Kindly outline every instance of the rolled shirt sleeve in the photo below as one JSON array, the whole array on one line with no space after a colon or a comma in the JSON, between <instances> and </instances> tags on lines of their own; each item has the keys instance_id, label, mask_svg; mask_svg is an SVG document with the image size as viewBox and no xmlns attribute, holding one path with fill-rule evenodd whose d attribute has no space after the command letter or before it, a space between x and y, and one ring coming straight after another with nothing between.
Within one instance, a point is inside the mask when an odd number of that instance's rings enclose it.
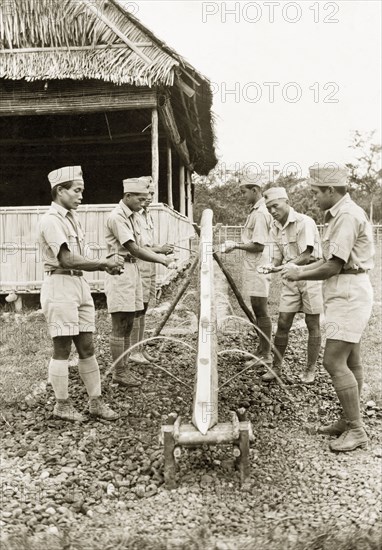
<instances>
[{"instance_id":1,"label":"rolled shirt sleeve","mask_svg":"<svg viewBox=\"0 0 382 550\"><path fill-rule=\"evenodd\" d=\"M312 247L314 250L317 246L317 227L313 219L309 218L310 217L305 217L297 236L299 253L303 253L308 247Z\"/></svg>"},{"instance_id":2,"label":"rolled shirt sleeve","mask_svg":"<svg viewBox=\"0 0 382 550\"><path fill-rule=\"evenodd\" d=\"M120 216L116 216L108 219L108 224L110 230L121 245L129 241L136 241L134 233L132 229L126 224L126 220Z\"/></svg>"},{"instance_id":3,"label":"rolled shirt sleeve","mask_svg":"<svg viewBox=\"0 0 382 550\"><path fill-rule=\"evenodd\" d=\"M257 243L261 245L265 245L269 240L269 224L264 214L259 212L254 219L254 225L252 233L251 239L253 243Z\"/></svg>"},{"instance_id":4,"label":"rolled shirt sleeve","mask_svg":"<svg viewBox=\"0 0 382 550\"><path fill-rule=\"evenodd\" d=\"M69 250L73 251L73 248L76 246L76 242L71 238L61 220L58 220L56 216L46 216L41 220L40 229L41 236L45 245L56 259L63 244L67 244Z\"/></svg>"},{"instance_id":5,"label":"rolled shirt sleeve","mask_svg":"<svg viewBox=\"0 0 382 550\"><path fill-rule=\"evenodd\" d=\"M355 245L359 231L359 222L350 214L344 213L338 215L330 231L329 239L325 240L324 245L324 255L326 260L328 260L335 256L341 259L346 263L348 262L352 251Z\"/></svg>"}]
</instances>

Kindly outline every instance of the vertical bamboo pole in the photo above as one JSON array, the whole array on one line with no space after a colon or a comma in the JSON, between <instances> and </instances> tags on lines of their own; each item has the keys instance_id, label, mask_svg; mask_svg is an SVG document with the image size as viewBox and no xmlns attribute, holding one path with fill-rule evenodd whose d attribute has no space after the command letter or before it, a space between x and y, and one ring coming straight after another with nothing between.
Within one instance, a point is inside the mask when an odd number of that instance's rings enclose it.
<instances>
[{"instance_id":1,"label":"vertical bamboo pole","mask_svg":"<svg viewBox=\"0 0 382 550\"><path fill-rule=\"evenodd\" d=\"M171 145L170 141L167 141L167 199L168 205L172 208L174 208L173 204L172 183L172 152Z\"/></svg>"},{"instance_id":2,"label":"vertical bamboo pole","mask_svg":"<svg viewBox=\"0 0 382 550\"><path fill-rule=\"evenodd\" d=\"M180 205L179 210L181 214L185 215L185 167L182 163L180 166L179 175L179 197Z\"/></svg>"},{"instance_id":3,"label":"vertical bamboo pole","mask_svg":"<svg viewBox=\"0 0 382 550\"><path fill-rule=\"evenodd\" d=\"M193 214L192 193L192 177L191 173L188 169L186 173L187 187L187 194L186 192L187 200L187 216L191 223L193 222Z\"/></svg>"},{"instance_id":4,"label":"vertical bamboo pole","mask_svg":"<svg viewBox=\"0 0 382 550\"><path fill-rule=\"evenodd\" d=\"M218 389L217 356L216 314L214 293L213 260L213 233L212 228L213 210L206 209L202 214L200 240L200 306L199 321L197 367L193 406L192 422L199 431L205 435L209 429L218 422Z\"/></svg>"},{"instance_id":5,"label":"vertical bamboo pole","mask_svg":"<svg viewBox=\"0 0 382 550\"><path fill-rule=\"evenodd\" d=\"M158 112L157 108L153 108L152 111L151 141L152 157L152 177L155 188L155 190L153 202L156 203L158 202L158 192L159 170L159 133Z\"/></svg>"}]
</instances>

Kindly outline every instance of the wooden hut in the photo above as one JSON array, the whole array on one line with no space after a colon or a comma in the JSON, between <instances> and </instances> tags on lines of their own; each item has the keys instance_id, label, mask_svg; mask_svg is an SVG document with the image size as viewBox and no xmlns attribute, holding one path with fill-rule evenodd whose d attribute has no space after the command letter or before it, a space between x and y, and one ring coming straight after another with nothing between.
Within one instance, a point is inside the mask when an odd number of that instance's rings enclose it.
<instances>
[{"instance_id":1,"label":"wooden hut","mask_svg":"<svg viewBox=\"0 0 382 550\"><path fill-rule=\"evenodd\" d=\"M176 52L157 37L115 0L4 0L0 5L0 149L1 159L0 182L0 293L16 292L38 292L43 278L41 252L38 248L36 231L39 217L51 202L47 172L64 165L82 165L85 182L84 204L79 211L86 230L89 254L93 257L104 250L104 218L122 195L122 178L152 174L157 190L152 212L155 220L158 242L172 241L187 249L192 230L192 171L206 175L216 163L211 107L212 95L209 81ZM103 290L103 273L87 274L93 290ZM180 262L187 262L189 255L187 250L180 250ZM159 283L166 282L166 269L159 270Z\"/></svg>"}]
</instances>

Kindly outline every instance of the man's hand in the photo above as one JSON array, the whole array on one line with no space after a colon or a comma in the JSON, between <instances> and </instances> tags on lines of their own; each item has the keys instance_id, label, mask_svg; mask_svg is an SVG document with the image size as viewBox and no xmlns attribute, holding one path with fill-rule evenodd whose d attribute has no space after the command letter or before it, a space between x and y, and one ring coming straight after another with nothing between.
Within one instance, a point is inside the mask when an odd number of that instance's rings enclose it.
<instances>
[{"instance_id":1,"label":"man's hand","mask_svg":"<svg viewBox=\"0 0 382 550\"><path fill-rule=\"evenodd\" d=\"M166 255L172 254L174 250L174 245L168 244L166 243L159 249L159 253Z\"/></svg>"},{"instance_id":2,"label":"man's hand","mask_svg":"<svg viewBox=\"0 0 382 550\"><path fill-rule=\"evenodd\" d=\"M177 263L176 263L174 254L172 254L165 257L165 264L168 269L177 269L178 267Z\"/></svg>"},{"instance_id":3,"label":"man's hand","mask_svg":"<svg viewBox=\"0 0 382 550\"><path fill-rule=\"evenodd\" d=\"M300 280L301 270L302 272L301 267L296 265L297 264L290 263L286 263L288 264L283 265L282 272L282 277L288 280L292 281L296 281Z\"/></svg>"},{"instance_id":4,"label":"man's hand","mask_svg":"<svg viewBox=\"0 0 382 550\"><path fill-rule=\"evenodd\" d=\"M111 275L116 275L120 274L123 270L124 264L124 257L120 255L116 254L114 254L114 255L106 259L105 264L105 271Z\"/></svg>"},{"instance_id":5,"label":"man's hand","mask_svg":"<svg viewBox=\"0 0 382 550\"><path fill-rule=\"evenodd\" d=\"M266 264L257 267L257 272L263 274L275 273L276 272L281 271L282 267L280 266L276 266L272 264Z\"/></svg>"},{"instance_id":6,"label":"man's hand","mask_svg":"<svg viewBox=\"0 0 382 550\"><path fill-rule=\"evenodd\" d=\"M221 252L228 253L232 251L236 248L237 243L234 241L227 240L222 244L220 248Z\"/></svg>"}]
</instances>

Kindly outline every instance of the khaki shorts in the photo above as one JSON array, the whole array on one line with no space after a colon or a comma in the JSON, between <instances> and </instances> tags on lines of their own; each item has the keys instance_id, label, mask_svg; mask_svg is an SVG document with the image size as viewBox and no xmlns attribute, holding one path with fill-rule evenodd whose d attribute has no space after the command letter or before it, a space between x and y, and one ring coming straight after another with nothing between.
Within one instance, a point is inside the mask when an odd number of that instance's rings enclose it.
<instances>
[{"instance_id":1,"label":"khaki shorts","mask_svg":"<svg viewBox=\"0 0 382 550\"><path fill-rule=\"evenodd\" d=\"M49 333L52 338L62 336L75 336L82 332L95 332L95 309L89 286L86 280L82 277L57 274L53 275L46 275L42 285L40 298L41 302L42 310L48 324Z\"/></svg>"},{"instance_id":2,"label":"khaki shorts","mask_svg":"<svg viewBox=\"0 0 382 550\"><path fill-rule=\"evenodd\" d=\"M280 299L279 312L292 313L301 312L307 314L322 314L324 309L323 306L322 281L288 281L282 278L282 286Z\"/></svg>"},{"instance_id":3,"label":"khaki shorts","mask_svg":"<svg viewBox=\"0 0 382 550\"><path fill-rule=\"evenodd\" d=\"M138 259L137 264L140 272L142 284L143 298L143 303L148 303L151 299L155 299L156 295L156 264L152 262L146 262Z\"/></svg>"},{"instance_id":4,"label":"khaki shorts","mask_svg":"<svg viewBox=\"0 0 382 550\"><path fill-rule=\"evenodd\" d=\"M134 312L143 310L143 304L142 283L137 263L130 263L126 262L124 265L124 271L119 275L112 275L106 274L105 281L105 292L107 301L108 313L123 312Z\"/></svg>"},{"instance_id":5,"label":"khaki shorts","mask_svg":"<svg viewBox=\"0 0 382 550\"><path fill-rule=\"evenodd\" d=\"M257 267L265 264L264 258L260 255L261 257L253 258L244 257L242 277L242 288L243 298L248 302L250 302L249 298L252 296L257 297L268 297L271 279L271 274L261 274L257 272Z\"/></svg>"},{"instance_id":6,"label":"khaki shorts","mask_svg":"<svg viewBox=\"0 0 382 550\"><path fill-rule=\"evenodd\" d=\"M361 274L340 274L332 277L325 281L323 288L325 311L325 334L327 339L339 340L352 343L358 343L371 315L373 300L373 291L369 277L366 273Z\"/></svg>"}]
</instances>

